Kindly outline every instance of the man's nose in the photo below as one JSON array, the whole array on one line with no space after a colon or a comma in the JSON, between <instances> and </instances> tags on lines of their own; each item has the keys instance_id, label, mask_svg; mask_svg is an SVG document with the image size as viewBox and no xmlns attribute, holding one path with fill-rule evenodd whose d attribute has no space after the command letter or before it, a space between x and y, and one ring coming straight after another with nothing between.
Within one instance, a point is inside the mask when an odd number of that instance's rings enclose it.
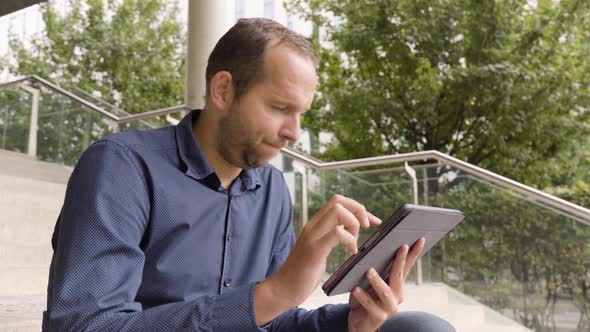
<instances>
[{"instance_id":1,"label":"man's nose","mask_svg":"<svg viewBox=\"0 0 590 332\"><path fill-rule=\"evenodd\" d=\"M283 126L280 133L283 139L295 142L299 139L301 131L300 123L300 119L299 115L294 115L289 118Z\"/></svg>"}]
</instances>

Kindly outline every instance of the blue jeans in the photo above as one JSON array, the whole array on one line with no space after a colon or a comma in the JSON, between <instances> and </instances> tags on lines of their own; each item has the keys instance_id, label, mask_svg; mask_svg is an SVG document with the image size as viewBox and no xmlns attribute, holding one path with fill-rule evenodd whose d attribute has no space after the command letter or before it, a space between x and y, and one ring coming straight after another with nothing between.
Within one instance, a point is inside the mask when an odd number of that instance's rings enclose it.
<instances>
[{"instance_id":1,"label":"blue jeans","mask_svg":"<svg viewBox=\"0 0 590 332\"><path fill-rule=\"evenodd\" d=\"M415 311L405 311L403 312L398 312L391 317L379 328L378 332L456 332L455 328L446 321L434 315L428 313Z\"/></svg>"}]
</instances>

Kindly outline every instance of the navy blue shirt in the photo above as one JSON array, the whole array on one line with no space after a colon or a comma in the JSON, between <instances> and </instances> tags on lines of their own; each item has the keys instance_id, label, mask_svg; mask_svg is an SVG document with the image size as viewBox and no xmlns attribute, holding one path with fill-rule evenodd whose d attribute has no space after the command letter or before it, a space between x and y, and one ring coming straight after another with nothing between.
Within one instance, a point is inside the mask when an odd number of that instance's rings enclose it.
<instances>
[{"instance_id":1,"label":"navy blue shirt","mask_svg":"<svg viewBox=\"0 0 590 332\"><path fill-rule=\"evenodd\" d=\"M81 156L68 182L65 199L52 238L53 254L49 276L47 308L43 316L43 331L235 331L346 330L349 305L326 306L311 311L295 308L282 314L262 329L256 326L253 302L254 286L276 271L286 259L295 241L292 225L292 204L282 173L270 165L242 171L228 191L220 183L219 179L199 148L191 129L198 119L199 111L192 111L177 125L146 131L132 130L108 136L93 143Z\"/></svg>"}]
</instances>

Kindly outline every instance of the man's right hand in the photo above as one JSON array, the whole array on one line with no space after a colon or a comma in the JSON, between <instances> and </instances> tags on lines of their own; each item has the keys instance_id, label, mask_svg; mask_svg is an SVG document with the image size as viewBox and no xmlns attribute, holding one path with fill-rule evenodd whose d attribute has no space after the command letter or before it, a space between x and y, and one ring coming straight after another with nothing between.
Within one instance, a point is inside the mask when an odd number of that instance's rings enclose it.
<instances>
[{"instance_id":1,"label":"man's right hand","mask_svg":"<svg viewBox=\"0 0 590 332\"><path fill-rule=\"evenodd\" d=\"M256 321L260 327L282 313L304 302L319 284L325 271L327 258L333 248L339 244L344 244L353 255L357 253L357 242L360 227L366 228L381 225L381 220L367 211L363 205L349 198L339 195L335 195L328 202L303 228L291 252L279 270L262 282L257 285L254 291L254 302Z\"/></svg>"}]
</instances>

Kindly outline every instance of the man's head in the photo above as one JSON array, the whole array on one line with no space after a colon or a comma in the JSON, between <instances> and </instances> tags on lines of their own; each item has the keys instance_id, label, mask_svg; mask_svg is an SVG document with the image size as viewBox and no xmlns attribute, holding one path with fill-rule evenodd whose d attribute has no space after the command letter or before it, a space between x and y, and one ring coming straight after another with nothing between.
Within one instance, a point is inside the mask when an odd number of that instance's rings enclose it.
<instances>
[{"instance_id":1,"label":"man's head","mask_svg":"<svg viewBox=\"0 0 590 332\"><path fill-rule=\"evenodd\" d=\"M259 166L268 162L289 141L295 141L299 138L301 114L309 109L313 100L317 80L315 68L318 60L311 44L301 36L274 21L262 18L240 19L218 42L209 58L206 76L207 82L206 109L214 112L218 121L216 148L221 156L231 165L245 169Z\"/></svg>"}]
</instances>

